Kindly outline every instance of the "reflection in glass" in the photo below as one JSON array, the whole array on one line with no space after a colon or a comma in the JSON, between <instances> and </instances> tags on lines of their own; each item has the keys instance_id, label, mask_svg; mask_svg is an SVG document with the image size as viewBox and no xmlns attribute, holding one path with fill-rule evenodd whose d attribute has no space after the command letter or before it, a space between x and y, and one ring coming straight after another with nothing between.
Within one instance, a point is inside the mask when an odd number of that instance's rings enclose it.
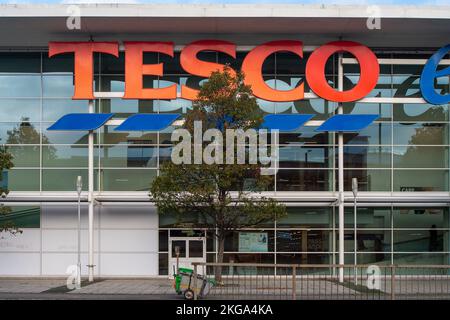
<instances>
[{"instance_id":1,"label":"reflection in glass","mask_svg":"<svg viewBox=\"0 0 450 320\"><path fill-rule=\"evenodd\" d=\"M70 98L64 99L43 99L43 111L42 113L43 121L55 121L67 114L72 113L88 113L88 102L84 100L74 100Z\"/></svg>"},{"instance_id":2,"label":"reflection in glass","mask_svg":"<svg viewBox=\"0 0 450 320\"><path fill-rule=\"evenodd\" d=\"M352 191L352 178L357 178L359 191L391 191L391 170L372 170L344 170L344 191ZM338 180L336 175L336 183ZM337 183L336 186L337 189Z\"/></svg>"},{"instance_id":3,"label":"reflection in glass","mask_svg":"<svg viewBox=\"0 0 450 320\"><path fill-rule=\"evenodd\" d=\"M331 191L330 188L331 187L329 181L330 177L329 170L296 170L280 169L277 174L276 188L280 191Z\"/></svg>"},{"instance_id":4,"label":"reflection in glass","mask_svg":"<svg viewBox=\"0 0 450 320\"><path fill-rule=\"evenodd\" d=\"M393 123L393 141L394 145L439 145L448 144L448 123Z\"/></svg>"},{"instance_id":5,"label":"reflection in glass","mask_svg":"<svg viewBox=\"0 0 450 320\"><path fill-rule=\"evenodd\" d=\"M52 145L48 146L42 146L42 163L43 167L81 167L88 168L88 148L85 146L76 145L68 146L59 146Z\"/></svg>"},{"instance_id":6,"label":"reflection in glass","mask_svg":"<svg viewBox=\"0 0 450 320\"><path fill-rule=\"evenodd\" d=\"M156 176L156 170L150 169L135 169L131 170L123 169L103 169L101 176L101 191L148 191L153 180Z\"/></svg>"},{"instance_id":7,"label":"reflection in glass","mask_svg":"<svg viewBox=\"0 0 450 320\"><path fill-rule=\"evenodd\" d=\"M0 52L0 73L40 73L41 69L41 53L37 52L36 53L26 52Z\"/></svg>"},{"instance_id":8,"label":"reflection in glass","mask_svg":"<svg viewBox=\"0 0 450 320\"><path fill-rule=\"evenodd\" d=\"M7 121L18 122L25 118L31 121L40 121L40 99L0 99L0 108L1 120L7 122Z\"/></svg>"},{"instance_id":9,"label":"reflection in glass","mask_svg":"<svg viewBox=\"0 0 450 320\"><path fill-rule=\"evenodd\" d=\"M422 207L414 206L416 207L394 208L393 213L393 222L395 228L408 228L412 229L417 228L429 228L434 225L437 228L450 228L449 212L448 208L428 207Z\"/></svg>"},{"instance_id":10,"label":"reflection in glass","mask_svg":"<svg viewBox=\"0 0 450 320\"><path fill-rule=\"evenodd\" d=\"M391 147L387 146L344 146L344 167L349 168L391 168ZM338 162L338 157L336 153L336 165ZM337 154L337 148L336 151Z\"/></svg>"},{"instance_id":11,"label":"reflection in glass","mask_svg":"<svg viewBox=\"0 0 450 320\"><path fill-rule=\"evenodd\" d=\"M41 97L41 79L40 75L0 75L0 97L12 97L16 98L33 97Z\"/></svg>"},{"instance_id":12,"label":"reflection in glass","mask_svg":"<svg viewBox=\"0 0 450 320\"><path fill-rule=\"evenodd\" d=\"M329 155L332 150L332 148L321 146L300 147L298 146L279 146L279 166L282 168L325 168L332 167L332 156Z\"/></svg>"},{"instance_id":13,"label":"reflection in glass","mask_svg":"<svg viewBox=\"0 0 450 320\"><path fill-rule=\"evenodd\" d=\"M7 151L12 154L13 158L12 160L15 168L26 167L40 167L40 146L8 146Z\"/></svg>"},{"instance_id":14,"label":"reflection in glass","mask_svg":"<svg viewBox=\"0 0 450 320\"><path fill-rule=\"evenodd\" d=\"M104 167L157 167L157 147L140 146L130 145L128 146L103 146L101 149L101 166Z\"/></svg>"},{"instance_id":15,"label":"reflection in glass","mask_svg":"<svg viewBox=\"0 0 450 320\"><path fill-rule=\"evenodd\" d=\"M11 192L16 191L39 191L40 188L39 183L39 170L31 169L11 169L7 171L7 187Z\"/></svg>"},{"instance_id":16,"label":"reflection in glass","mask_svg":"<svg viewBox=\"0 0 450 320\"><path fill-rule=\"evenodd\" d=\"M448 147L440 146L420 146L413 145L409 146L393 146L393 153L394 167L401 168L446 168L449 166L448 159L449 152Z\"/></svg>"},{"instance_id":17,"label":"reflection in glass","mask_svg":"<svg viewBox=\"0 0 450 320\"><path fill-rule=\"evenodd\" d=\"M277 252L324 252L329 251L329 231L319 230L308 230L285 230L277 231Z\"/></svg>"},{"instance_id":18,"label":"reflection in glass","mask_svg":"<svg viewBox=\"0 0 450 320\"><path fill-rule=\"evenodd\" d=\"M394 185L393 187L393 191L409 192L438 191L448 191L448 170L404 170L394 169L393 180Z\"/></svg>"},{"instance_id":19,"label":"reflection in glass","mask_svg":"<svg viewBox=\"0 0 450 320\"><path fill-rule=\"evenodd\" d=\"M332 218L332 212L331 208L313 207L286 207L287 215L281 219L277 220L277 228L290 227L321 228L327 228L332 226L331 220Z\"/></svg>"},{"instance_id":20,"label":"reflection in glass","mask_svg":"<svg viewBox=\"0 0 450 320\"><path fill-rule=\"evenodd\" d=\"M42 172L42 191L72 191L76 190L76 185L77 177L80 176L82 177L82 181L88 181L88 169L43 169ZM83 190L87 190L88 183L83 183Z\"/></svg>"},{"instance_id":21,"label":"reflection in glass","mask_svg":"<svg viewBox=\"0 0 450 320\"><path fill-rule=\"evenodd\" d=\"M366 128L362 130L357 133L348 133L344 134L344 144L368 145L366 144L382 145L391 144L391 123L383 122L381 123L374 123L370 125Z\"/></svg>"}]
</instances>

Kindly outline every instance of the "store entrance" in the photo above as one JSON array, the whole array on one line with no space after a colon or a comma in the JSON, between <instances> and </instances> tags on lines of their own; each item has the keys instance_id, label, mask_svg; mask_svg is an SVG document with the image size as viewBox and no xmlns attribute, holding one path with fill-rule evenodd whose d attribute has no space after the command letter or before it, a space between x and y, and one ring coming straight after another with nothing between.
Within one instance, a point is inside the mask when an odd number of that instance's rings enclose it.
<instances>
[{"instance_id":1,"label":"store entrance","mask_svg":"<svg viewBox=\"0 0 450 320\"><path fill-rule=\"evenodd\" d=\"M177 266L180 267L192 268L192 262L206 262L206 237L170 237L169 240L169 274L172 275L176 272ZM177 255L178 257L178 263L177 260Z\"/></svg>"}]
</instances>

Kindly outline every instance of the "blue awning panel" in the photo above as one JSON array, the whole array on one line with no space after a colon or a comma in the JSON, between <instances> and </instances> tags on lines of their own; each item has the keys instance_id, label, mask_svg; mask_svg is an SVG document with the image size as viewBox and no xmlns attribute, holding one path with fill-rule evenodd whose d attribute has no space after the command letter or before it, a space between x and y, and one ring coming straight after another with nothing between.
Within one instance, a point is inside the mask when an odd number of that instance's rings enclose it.
<instances>
[{"instance_id":1,"label":"blue awning panel","mask_svg":"<svg viewBox=\"0 0 450 320\"><path fill-rule=\"evenodd\" d=\"M137 114L132 116L127 119L119 126L114 131L160 131L166 128L172 124L181 114Z\"/></svg>"},{"instance_id":2,"label":"blue awning panel","mask_svg":"<svg viewBox=\"0 0 450 320\"><path fill-rule=\"evenodd\" d=\"M380 116L371 114L358 115L344 114L346 115L340 114L332 117L325 121L316 131L323 132L333 131L334 132L356 132L361 130L365 128L378 118Z\"/></svg>"},{"instance_id":3,"label":"blue awning panel","mask_svg":"<svg viewBox=\"0 0 450 320\"><path fill-rule=\"evenodd\" d=\"M264 116L264 121L261 128L270 129L277 129L280 131L292 131L296 130L310 120L314 115L308 114L272 114Z\"/></svg>"},{"instance_id":4,"label":"blue awning panel","mask_svg":"<svg viewBox=\"0 0 450 320\"><path fill-rule=\"evenodd\" d=\"M97 129L106 123L114 114L110 113L106 114L90 113L74 113L72 114L67 114L62 117L53 124L46 130L63 131L88 131Z\"/></svg>"}]
</instances>

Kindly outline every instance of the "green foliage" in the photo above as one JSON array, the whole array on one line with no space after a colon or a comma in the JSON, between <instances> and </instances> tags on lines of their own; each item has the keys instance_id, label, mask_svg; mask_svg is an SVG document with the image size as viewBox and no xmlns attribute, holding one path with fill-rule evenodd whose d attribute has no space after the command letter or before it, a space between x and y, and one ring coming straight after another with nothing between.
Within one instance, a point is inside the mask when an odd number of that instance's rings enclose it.
<instances>
[{"instance_id":1,"label":"green foliage","mask_svg":"<svg viewBox=\"0 0 450 320\"><path fill-rule=\"evenodd\" d=\"M150 190L150 196L157 206L159 214L176 214L181 222L183 215L194 214L198 216L199 227L209 228L216 231L215 235L219 241L219 253L218 262L222 262L223 254L223 243L226 235L234 230L256 226L267 221L272 221L285 215L285 207L272 198L264 197L260 191L266 190L273 182L273 177L260 174L261 164L175 164L169 161L161 165L160 174L154 181ZM259 127L263 120L263 116L249 86L245 85L243 81L244 77L242 73L236 73L227 67L223 72L213 72L207 82L201 88L197 99L193 104L193 108L186 115L184 128L192 134L194 130L194 121L202 121L202 132L210 128L215 128L224 133L226 129L241 129L245 130Z\"/></svg>"}]
</instances>

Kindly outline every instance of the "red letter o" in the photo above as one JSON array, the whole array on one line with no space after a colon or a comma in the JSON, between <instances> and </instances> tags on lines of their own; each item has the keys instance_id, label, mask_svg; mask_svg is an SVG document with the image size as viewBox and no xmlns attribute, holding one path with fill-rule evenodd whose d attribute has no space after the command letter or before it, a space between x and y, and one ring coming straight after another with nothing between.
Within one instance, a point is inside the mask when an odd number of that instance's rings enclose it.
<instances>
[{"instance_id":1,"label":"red letter o","mask_svg":"<svg viewBox=\"0 0 450 320\"><path fill-rule=\"evenodd\" d=\"M359 100L367 95L377 84L379 73L379 66L377 58L373 52L367 47L359 43L348 41L336 41L328 43L317 49L312 53L307 62L306 69L306 78L312 91L322 98L328 100L338 102L347 102ZM345 91L338 91L329 86L325 76L325 65L329 57L334 53L346 51L354 55L358 61L360 66L360 77L359 81L352 89Z\"/></svg>"}]
</instances>

